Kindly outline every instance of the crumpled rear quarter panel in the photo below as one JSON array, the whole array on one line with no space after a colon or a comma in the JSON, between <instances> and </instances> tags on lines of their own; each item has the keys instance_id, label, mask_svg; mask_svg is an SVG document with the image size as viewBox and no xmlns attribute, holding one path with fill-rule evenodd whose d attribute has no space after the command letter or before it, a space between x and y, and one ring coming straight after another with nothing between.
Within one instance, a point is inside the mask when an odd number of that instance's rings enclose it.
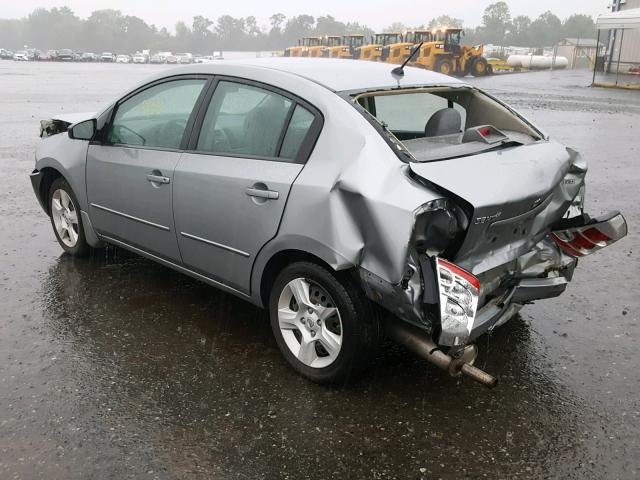
<instances>
[{"instance_id":1,"label":"crumpled rear quarter panel","mask_svg":"<svg viewBox=\"0 0 640 480\"><path fill-rule=\"evenodd\" d=\"M406 264L407 250L415 219L415 213L421 205L441 196L408 178L408 166L398 159L387 144L357 110L336 95L337 102L328 109L324 109L325 125L311 157L292 187L278 236L274 241L282 248L296 248L301 236L309 238L309 244L320 243L327 249L322 259L337 269L358 265L391 283L399 283Z\"/></svg>"}]
</instances>

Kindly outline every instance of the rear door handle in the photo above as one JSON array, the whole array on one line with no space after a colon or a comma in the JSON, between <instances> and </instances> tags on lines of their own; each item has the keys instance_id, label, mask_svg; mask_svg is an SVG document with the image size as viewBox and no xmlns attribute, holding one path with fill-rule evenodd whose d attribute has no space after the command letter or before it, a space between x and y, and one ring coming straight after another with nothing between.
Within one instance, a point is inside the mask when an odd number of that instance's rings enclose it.
<instances>
[{"instance_id":1,"label":"rear door handle","mask_svg":"<svg viewBox=\"0 0 640 480\"><path fill-rule=\"evenodd\" d=\"M149 174L148 176L147 174L147 181L154 183L161 184L169 184L170 182L170 178L160 175Z\"/></svg>"},{"instance_id":2,"label":"rear door handle","mask_svg":"<svg viewBox=\"0 0 640 480\"><path fill-rule=\"evenodd\" d=\"M279 192L270 190L266 190L254 188L247 188L246 191L247 195L254 197L269 199L274 200L279 198Z\"/></svg>"}]
</instances>

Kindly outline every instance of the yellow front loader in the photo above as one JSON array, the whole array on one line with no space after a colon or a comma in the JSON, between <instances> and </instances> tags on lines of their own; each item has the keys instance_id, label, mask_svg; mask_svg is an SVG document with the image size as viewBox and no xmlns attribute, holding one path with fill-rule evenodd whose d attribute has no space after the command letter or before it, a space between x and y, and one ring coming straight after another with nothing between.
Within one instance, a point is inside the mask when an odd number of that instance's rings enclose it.
<instances>
[{"instance_id":1,"label":"yellow front loader","mask_svg":"<svg viewBox=\"0 0 640 480\"><path fill-rule=\"evenodd\" d=\"M400 42L387 45L382 48L380 59L382 61L393 64L401 64L406 60L413 49L416 45L422 42L431 42L432 38L432 31L424 30L407 31L403 34Z\"/></svg>"},{"instance_id":2,"label":"yellow front loader","mask_svg":"<svg viewBox=\"0 0 640 480\"><path fill-rule=\"evenodd\" d=\"M491 68L483 54L483 45L472 46L461 44L463 33L462 29L442 27L431 30L432 41L423 44L417 57L409 64L448 75L465 76L469 74L476 76L483 76L491 73Z\"/></svg>"},{"instance_id":3,"label":"yellow front loader","mask_svg":"<svg viewBox=\"0 0 640 480\"><path fill-rule=\"evenodd\" d=\"M286 48L284 54L285 57L300 57L321 56L321 52L323 47L323 37L315 36L311 37L304 37L298 41L298 45Z\"/></svg>"},{"instance_id":4,"label":"yellow front loader","mask_svg":"<svg viewBox=\"0 0 640 480\"><path fill-rule=\"evenodd\" d=\"M355 49L354 55L354 59L373 61L380 61L382 51L385 46L402 42L402 33L382 33L380 34L376 34L371 38L371 43Z\"/></svg>"},{"instance_id":5,"label":"yellow front loader","mask_svg":"<svg viewBox=\"0 0 640 480\"><path fill-rule=\"evenodd\" d=\"M363 46L365 39L364 35L343 35L341 42L337 45L333 45L328 41L328 46L323 49L323 56L329 58L337 58L350 59L354 58L355 49ZM327 37L331 39L335 37Z\"/></svg>"}]
</instances>

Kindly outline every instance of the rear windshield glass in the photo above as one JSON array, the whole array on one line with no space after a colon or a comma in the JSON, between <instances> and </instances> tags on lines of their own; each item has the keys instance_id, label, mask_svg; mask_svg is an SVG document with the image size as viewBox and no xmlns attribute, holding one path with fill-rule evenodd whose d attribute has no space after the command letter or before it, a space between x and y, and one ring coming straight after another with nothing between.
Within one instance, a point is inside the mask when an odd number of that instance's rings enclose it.
<instances>
[{"instance_id":1,"label":"rear windshield glass","mask_svg":"<svg viewBox=\"0 0 640 480\"><path fill-rule=\"evenodd\" d=\"M353 96L354 100L381 126L384 133L412 161L433 161L475 154L489 150L531 143L541 139L541 134L530 125L492 98L472 88L437 87L378 92L369 92Z\"/></svg>"}]
</instances>

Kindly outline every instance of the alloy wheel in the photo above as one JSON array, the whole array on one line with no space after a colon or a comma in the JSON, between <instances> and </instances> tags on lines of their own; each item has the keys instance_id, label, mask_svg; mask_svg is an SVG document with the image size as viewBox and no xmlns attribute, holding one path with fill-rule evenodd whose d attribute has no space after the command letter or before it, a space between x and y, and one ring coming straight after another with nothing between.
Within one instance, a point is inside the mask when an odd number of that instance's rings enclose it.
<instances>
[{"instance_id":1,"label":"alloy wheel","mask_svg":"<svg viewBox=\"0 0 640 480\"><path fill-rule=\"evenodd\" d=\"M69 194L63 189L58 189L53 192L51 203L51 213L55 229L61 241L68 247L73 248L76 244L79 237L79 226L78 211L73 202Z\"/></svg>"},{"instance_id":2,"label":"alloy wheel","mask_svg":"<svg viewBox=\"0 0 640 480\"><path fill-rule=\"evenodd\" d=\"M305 365L314 368L324 368L333 363L339 355L342 346L343 332L341 319L339 311L334 301L323 287L305 278L295 278L285 285L280 295L278 303L278 323L283 338L291 353L301 362Z\"/></svg>"}]
</instances>

